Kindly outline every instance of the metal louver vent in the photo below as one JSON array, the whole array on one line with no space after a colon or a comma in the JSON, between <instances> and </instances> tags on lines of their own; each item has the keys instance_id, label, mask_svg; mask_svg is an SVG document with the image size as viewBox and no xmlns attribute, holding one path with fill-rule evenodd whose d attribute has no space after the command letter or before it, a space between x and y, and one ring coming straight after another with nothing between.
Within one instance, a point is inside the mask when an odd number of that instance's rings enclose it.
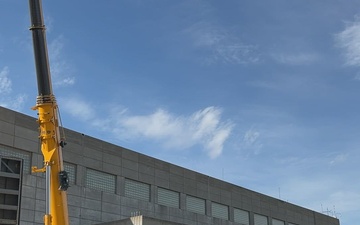
<instances>
[{"instance_id":1,"label":"metal louver vent","mask_svg":"<svg viewBox=\"0 0 360 225\"><path fill-rule=\"evenodd\" d=\"M249 213L250 212L246 211L240 209L234 208L234 222L239 223L242 225L249 225Z\"/></svg>"},{"instance_id":2,"label":"metal louver vent","mask_svg":"<svg viewBox=\"0 0 360 225\"><path fill-rule=\"evenodd\" d=\"M116 188L116 176L114 175L90 169L87 169L86 172L85 182L85 186L94 189L110 193L115 193Z\"/></svg>"},{"instance_id":3,"label":"metal louver vent","mask_svg":"<svg viewBox=\"0 0 360 225\"><path fill-rule=\"evenodd\" d=\"M214 217L223 219L228 220L229 218L229 210L228 206L213 202L212 202L211 206L212 210L212 216Z\"/></svg>"},{"instance_id":4,"label":"metal louver vent","mask_svg":"<svg viewBox=\"0 0 360 225\"><path fill-rule=\"evenodd\" d=\"M158 204L162 205L171 206L169 207L179 208L180 204L180 194L177 192L162 188L158 188Z\"/></svg>"},{"instance_id":5,"label":"metal louver vent","mask_svg":"<svg viewBox=\"0 0 360 225\"><path fill-rule=\"evenodd\" d=\"M186 196L186 209L189 211L194 212L196 213L205 215L206 212L205 207L205 200L203 199L191 196Z\"/></svg>"},{"instance_id":6,"label":"metal louver vent","mask_svg":"<svg viewBox=\"0 0 360 225\"><path fill-rule=\"evenodd\" d=\"M265 216L257 214L254 214L254 225L268 225L268 218Z\"/></svg>"},{"instance_id":7,"label":"metal louver vent","mask_svg":"<svg viewBox=\"0 0 360 225\"><path fill-rule=\"evenodd\" d=\"M274 219L272 219L272 225L285 225L285 222L280 220Z\"/></svg>"},{"instance_id":8,"label":"metal louver vent","mask_svg":"<svg viewBox=\"0 0 360 225\"><path fill-rule=\"evenodd\" d=\"M125 195L126 197L140 199L138 200L150 201L150 185L145 183L140 182L128 179L125 179Z\"/></svg>"}]
</instances>

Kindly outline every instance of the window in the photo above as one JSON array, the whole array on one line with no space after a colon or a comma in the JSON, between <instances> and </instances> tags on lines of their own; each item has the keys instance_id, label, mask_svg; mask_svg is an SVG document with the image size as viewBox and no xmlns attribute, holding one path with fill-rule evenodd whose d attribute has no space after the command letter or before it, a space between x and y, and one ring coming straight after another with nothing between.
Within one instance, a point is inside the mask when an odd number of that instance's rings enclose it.
<instances>
[{"instance_id":1,"label":"window","mask_svg":"<svg viewBox=\"0 0 360 225\"><path fill-rule=\"evenodd\" d=\"M285 225L285 222L280 220L274 219L272 219L272 225Z\"/></svg>"},{"instance_id":2,"label":"window","mask_svg":"<svg viewBox=\"0 0 360 225\"><path fill-rule=\"evenodd\" d=\"M171 206L169 207L179 208L180 204L180 194L177 192L162 188L159 187L158 190L158 204L162 205Z\"/></svg>"},{"instance_id":3,"label":"window","mask_svg":"<svg viewBox=\"0 0 360 225\"><path fill-rule=\"evenodd\" d=\"M242 225L249 225L249 213L250 212L246 211L240 209L234 208L234 222L240 223Z\"/></svg>"},{"instance_id":4,"label":"window","mask_svg":"<svg viewBox=\"0 0 360 225\"><path fill-rule=\"evenodd\" d=\"M186 196L186 209L189 211L194 212L196 213L205 215L206 211L205 208L205 200L203 199L191 196Z\"/></svg>"},{"instance_id":5,"label":"window","mask_svg":"<svg viewBox=\"0 0 360 225\"><path fill-rule=\"evenodd\" d=\"M30 171L31 157L31 153L23 152L18 151L12 148L7 147L0 145L0 157L1 155L4 156L13 157L23 159L23 172L25 172L29 173Z\"/></svg>"},{"instance_id":6,"label":"window","mask_svg":"<svg viewBox=\"0 0 360 225\"><path fill-rule=\"evenodd\" d=\"M268 218L265 216L257 214L254 214L254 225L268 225Z\"/></svg>"},{"instance_id":7,"label":"window","mask_svg":"<svg viewBox=\"0 0 360 225\"><path fill-rule=\"evenodd\" d=\"M125 197L134 198L141 200L148 201L150 201L150 185L145 183L140 182L128 179L125 179Z\"/></svg>"},{"instance_id":8,"label":"window","mask_svg":"<svg viewBox=\"0 0 360 225\"><path fill-rule=\"evenodd\" d=\"M217 218L224 219L228 220L229 218L229 208L228 206L213 202L212 201L211 208L212 212L212 216Z\"/></svg>"},{"instance_id":9,"label":"window","mask_svg":"<svg viewBox=\"0 0 360 225\"><path fill-rule=\"evenodd\" d=\"M94 189L110 193L115 193L116 187L116 176L114 175L90 169L87 169L86 172L85 182L85 186Z\"/></svg>"},{"instance_id":10,"label":"window","mask_svg":"<svg viewBox=\"0 0 360 225\"><path fill-rule=\"evenodd\" d=\"M21 194L22 163L24 161L21 159L6 157L0 157L0 215L0 223L13 224L19 224L19 214Z\"/></svg>"},{"instance_id":11,"label":"window","mask_svg":"<svg viewBox=\"0 0 360 225\"><path fill-rule=\"evenodd\" d=\"M65 162L64 163L64 170L68 173L69 183L71 184L75 184L76 178L76 165L74 164L69 163Z\"/></svg>"}]
</instances>

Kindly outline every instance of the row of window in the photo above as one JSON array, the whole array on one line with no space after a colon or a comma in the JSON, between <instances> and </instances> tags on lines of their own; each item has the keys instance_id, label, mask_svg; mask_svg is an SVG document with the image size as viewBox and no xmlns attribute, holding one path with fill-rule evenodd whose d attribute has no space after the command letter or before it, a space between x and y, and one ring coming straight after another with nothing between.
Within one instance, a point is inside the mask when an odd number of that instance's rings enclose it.
<instances>
[{"instance_id":1,"label":"row of window","mask_svg":"<svg viewBox=\"0 0 360 225\"><path fill-rule=\"evenodd\" d=\"M86 169L86 186L95 189L112 193L115 193L116 180L116 176L90 169ZM151 202L151 185L149 184L125 178L124 193L125 197ZM175 208L180 208L180 193L175 191L159 187L157 187L157 204ZM206 200L204 199L188 195L186 195L185 206L187 211L189 211L200 214L206 215ZM211 216L225 220L229 220L229 206L214 202L211 202ZM250 212L240 209L234 208L234 222L244 225L250 225ZM254 225L269 225L269 218L266 216L254 214ZM274 219L272 219L272 225L285 225L285 221ZM287 225L296 225L290 223Z\"/></svg>"},{"instance_id":2,"label":"row of window","mask_svg":"<svg viewBox=\"0 0 360 225\"><path fill-rule=\"evenodd\" d=\"M111 174L87 168L85 176L85 186L92 189L110 193L116 193L116 175ZM151 187L149 184L125 178L124 191L125 198L126 197L137 199L150 202L151 200ZM156 198L158 204L176 208L180 208L180 193L178 192L159 187L158 186ZM188 195L186 195L185 206L187 211L189 211L200 214L206 215L206 200L204 199ZM229 206L214 202L211 202L211 216L225 220L229 220ZM14 151L11 149L0 147L0 154L2 155L16 157L24 159L24 170L29 170L30 166L30 154L22 153ZM250 225L250 212L236 208L233 208L234 222L244 225ZM69 175L70 184L75 184L76 176L76 165L64 162L64 166ZM269 218L265 216L257 214L254 214L253 221L254 219L254 225L269 225ZM285 225L285 222L277 219L272 219L272 225ZM287 225L296 225L290 223Z\"/></svg>"}]
</instances>

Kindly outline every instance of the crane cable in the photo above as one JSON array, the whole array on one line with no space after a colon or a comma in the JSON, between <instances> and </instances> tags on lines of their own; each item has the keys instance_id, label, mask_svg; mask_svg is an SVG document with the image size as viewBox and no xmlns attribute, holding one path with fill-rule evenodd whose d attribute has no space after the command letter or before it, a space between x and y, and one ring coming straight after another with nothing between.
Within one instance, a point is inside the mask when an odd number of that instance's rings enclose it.
<instances>
[{"instance_id":1,"label":"crane cable","mask_svg":"<svg viewBox=\"0 0 360 225\"><path fill-rule=\"evenodd\" d=\"M65 132L62 122L62 120L59 107L56 107L59 119L60 129L60 141L63 142L64 145L66 145L66 139ZM63 145L62 147L64 147Z\"/></svg>"}]
</instances>

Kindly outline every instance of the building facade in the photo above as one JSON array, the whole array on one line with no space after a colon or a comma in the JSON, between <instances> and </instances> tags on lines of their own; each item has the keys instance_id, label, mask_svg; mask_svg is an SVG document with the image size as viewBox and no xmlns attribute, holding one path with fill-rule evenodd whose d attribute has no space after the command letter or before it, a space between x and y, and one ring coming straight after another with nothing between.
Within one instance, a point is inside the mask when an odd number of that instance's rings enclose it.
<instances>
[{"instance_id":1,"label":"building facade","mask_svg":"<svg viewBox=\"0 0 360 225\"><path fill-rule=\"evenodd\" d=\"M128 224L120 221L130 221L129 218L141 215L149 221L158 221L158 224L168 225L175 224L198 225L339 225L338 219L274 198L171 164L76 132L65 129L67 144L63 151L64 163L70 178L70 187L67 192L68 200L70 224L88 225L93 224ZM0 157L1 161L0 182L0 224L12 224L31 225L43 224L43 217L45 210L45 178L43 174L30 174L31 166L42 167L43 161L39 146L37 122L34 118L0 107Z\"/></svg>"}]
</instances>

